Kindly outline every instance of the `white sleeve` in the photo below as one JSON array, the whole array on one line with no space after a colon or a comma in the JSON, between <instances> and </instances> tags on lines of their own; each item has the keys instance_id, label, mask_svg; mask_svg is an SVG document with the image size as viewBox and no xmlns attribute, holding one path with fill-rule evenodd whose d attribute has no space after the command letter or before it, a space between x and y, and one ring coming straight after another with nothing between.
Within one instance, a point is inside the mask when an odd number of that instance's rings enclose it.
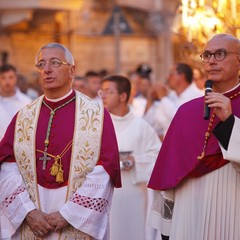
<instances>
[{"instance_id":1,"label":"white sleeve","mask_svg":"<svg viewBox=\"0 0 240 240\"><path fill-rule=\"evenodd\" d=\"M11 163L5 162L1 164L0 179L0 216L1 220L0 233L0 239L9 238L13 235L22 223L26 217L27 213L36 208L34 204L29 197L29 194L26 188L21 175L19 171L16 163Z\"/></svg>"},{"instance_id":2,"label":"white sleeve","mask_svg":"<svg viewBox=\"0 0 240 240\"><path fill-rule=\"evenodd\" d=\"M159 105L159 107L157 111L158 116L157 119L158 124L163 130L163 134L165 135L175 114L178 108L176 105L176 101L173 100L169 97L163 97Z\"/></svg>"},{"instance_id":3,"label":"white sleeve","mask_svg":"<svg viewBox=\"0 0 240 240\"><path fill-rule=\"evenodd\" d=\"M77 190L73 196L60 210L61 215L74 227L79 230L83 232L88 234L96 239L104 239L104 236L106 236L109 224L109 215L113 193L114 188L109 176L105 170L102 166L95 166L93 172L89 173L85 181L81 187Z\"/></svg>"},{"instance_id":4,"label":"white sleeve","mask_svg":"<svg viewBox=\"0 0 240 240\"><path fill-rule=\"evenodd\" d=\"M158 153L161 146L161 142L153 128L146 123L144 128L144 125L141 130L142 132L141 137L141 141L139 140L137 144L139 145L138 149L139 151L135 153L132 154L135 160L134 170L131 175L132 177L132 182L135 184L144 182L148 182L150 177L157 158Z\"/></svg>"},{"instance_id":5,"label":"white sleeve","mask_svg":"<svg viewBox=\"0 0 240 240\"><path fill-rule=\"evenodd\" d=\"M150 212L147 219L147 224L161 232L161 234L168 236L170 235L170 230L172 221L172 217L174 206L174 191L175 190L172 189L165 191L159 191L155 190L154 193L152 205Z\"/></svg>"},{"instance_id":6,"label":"white sleeve","mask_svg":"<svg viewBox=\"0 0 240 240\"><path fill-rule=\"evenodd\" d=\"M239 152L240 146L240 119L236 117L235 118L234 126L233 127L231 136L229 142L228 148L226 151L220 144L221 150L223 154L224 159L229 160L231 161L240 163L240 150Z\"/></svg>"}]
</instances>

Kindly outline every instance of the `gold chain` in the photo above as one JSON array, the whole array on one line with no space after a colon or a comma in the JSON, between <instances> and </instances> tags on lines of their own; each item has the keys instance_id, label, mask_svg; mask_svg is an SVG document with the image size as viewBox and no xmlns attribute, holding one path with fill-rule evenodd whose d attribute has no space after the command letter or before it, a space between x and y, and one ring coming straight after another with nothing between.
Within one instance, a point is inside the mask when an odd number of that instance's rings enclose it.
<instances>
[{"instance_id":1,"label":"gold chain","mask_svg":"<svg viewBox=\"0 0 240 240\"><path fill-rule=\"evenodd\" d=\"M209 124L207 130L205 134L205 139L202 153L197 158L198 160L202 160L204 158L207 145L209 139L211 135L211 132L214 120L216 116L216 115L217 114L213 113L210 119ZM229 97L230 99L230 100L238 96L239 94L240 96L240 90L239 92Z\"/></svg>"}]
</instances>

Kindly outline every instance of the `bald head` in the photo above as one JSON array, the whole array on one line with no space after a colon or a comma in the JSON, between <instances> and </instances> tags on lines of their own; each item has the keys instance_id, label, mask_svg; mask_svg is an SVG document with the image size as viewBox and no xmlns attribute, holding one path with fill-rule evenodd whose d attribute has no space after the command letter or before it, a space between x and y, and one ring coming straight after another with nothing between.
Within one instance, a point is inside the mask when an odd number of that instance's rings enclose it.
<instances>
[{"instance_id":1,"label":"bald head","mask_svg":"<svg viewBox=\"0 0 240 240\"><path fill-rule=\"evenodd\" d=\"M231 48L236 52L240 53L240 40L234 36L230 34L222 33L221 34L217 34L212 37L207 43L205 47L205 49L207 45L212 42L219 41L223 41L230 44L228 45L231 45Z\"/></svg>"},{"instance_id":2,"label":"bald head","mask_svg":"<svg viewBox=\"0 0 240 240\"><path fill-rule=\"evenodd\" d=\"M205 74L207 79L212 79L214 84L213 87L219 92L225 92L231 89L236 86L239 82L240 58L240 41L235 37L229 34L217 34L208 41L204 48L204 52L200 55L204 63Z\"/></svg>"}]
</instances>

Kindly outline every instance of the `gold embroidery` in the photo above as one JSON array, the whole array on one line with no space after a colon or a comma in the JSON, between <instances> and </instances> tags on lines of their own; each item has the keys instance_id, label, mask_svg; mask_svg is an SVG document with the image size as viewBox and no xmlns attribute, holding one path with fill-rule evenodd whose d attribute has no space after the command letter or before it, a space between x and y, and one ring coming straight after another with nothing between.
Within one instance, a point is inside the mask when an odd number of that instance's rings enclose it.
<instances>
[{"instance_id":1,"label":"gold embroidery","mask_svg":"<svg viewBox=\"0 0 240 240\"><path fill-rule=\"evenodd\" d=\"M76 116L70 169L68 191L66 197L66 201L70 198L77 189L81 186L85 179L87 174L92 171L98 160L100 152L102 131L103 113L103 107L82 94L77 92L76 95ZM16 123L14 147L15 156L22 176L27 184L27 187L30 195L38 209L41 209L39 201L37 186L36 169L35 142L35 136L37 127L37 123L43 98L42 96L26 107L19 112ZM93 238L71 227L69 230L63 232L61 237L59 239L71 240L69 239L89 240ZM26 228L23 224L22 229L22 239L36 239L30 229ZM91 111L91 116L88 115Z\"/></svg>"}]
</instances>

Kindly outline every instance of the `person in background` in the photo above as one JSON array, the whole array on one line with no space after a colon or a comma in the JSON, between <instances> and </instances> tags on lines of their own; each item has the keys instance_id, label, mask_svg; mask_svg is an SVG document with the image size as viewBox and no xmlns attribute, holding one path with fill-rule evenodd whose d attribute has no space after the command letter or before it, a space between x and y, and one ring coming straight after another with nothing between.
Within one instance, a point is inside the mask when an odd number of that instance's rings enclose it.
<instances>
[{"instance_id":1,"label":"person in background","mask_svg":"<svg viewBox=\"0 0 240 240\"><path fill-rule=\"evenodd\" d=\"M151 75L152 71L151 67L147 64L140 64L137 68L135 72L129 73L131 77L131 85L132 89L129 102L135 115L141 117L151 125L157 133L159 137L163 135L163 130L157 120L158 117L156 113L157 109L159 108L160 102L156 88L156 84L152 82Z\"/></svg>"},{"instance_id":2,"label":"person in background","mask_svg":"<svg viewBox=\"0 0 240 240\"><path fill-rule=\"evenodd\" d=\"M72 88L82 93L85 93L85 85L86 85L84 77L82 77L78 75L74 77L73 81Z\"/></svg>"},{"instance_id":3,"label":"person in background","mask_svg":"<svg viewBox=\"0 0 240 240\"><path fill-rule=\"evenodd\" d=\"M111 232L110 233L110 239L119 240L132 240L134 239L143 240L147 239L146 224L146 218L148 202L148 195L146 185L149 179L161 143L153 128L145 121L141 118L134 115L128 104L131 90L131 86L130 82L126 77L119 75L111 75L103 79L101 93L104 105L111 114L117 138L118 146L120 153L120 158L121 172L123 185L121 189L115 189L112 204L110 223Z\"/></svg>"},{"instance_id":4,"label":"person in background","mask_svg":"<svg viewBox=\"0 0 240 240\"><path fill-rule=\"evenodd\" d=\"M240 116L240 86L239 81L240 59L240 40L230 34L217 34L207 42L200 57L203 62L207 79L211 79L213 83L213 92L204 97L197 98L181 106L175 116L165 137L149 182L148 186L155 190L153 205L150 216L151 225L159 229L166 239L170 236L170 240L208 240L212 239L225 240L231 240L240 239L239 223L240 219L240 197L239 144L238 120ZM206 103L211 110L209 120L204 119L203 110ZM235 143L230 141L238 138ZM237 127L231 131L233 125Z\"/></svg>"},{"instance_id":5,"label":"person in background","mask_svg":"<svg viewBox=\"0 0 240 240\"><path fill-rule=\"evenodd\" d=\"M101 83L102 79L100 74L97 72L93 71L89 71L85 74L84 79L85 77L85 94L89 97L98 101L101 101L101 99L98 95L98 91L99 91L101 87Z\"/></svg>"},{"instance_id":6,"label":"person in background","mask_svg":"<svg viewBox=\"0 0 240 240\"><path fill-rule=\"evenodd\" d=\"M200 90L204 90L205 80L206 82L204 74L201 68L197 67L196 67L194 68L193 69L193 82Z\"/></svg>"},{"instance_id":7,"label":"person in background","mask_svg":"<svg viewBox=\"0 0 240 240\"><path fill-rule=\"evenodd\" d=\"M49 240L58 239L71 240L83 239L90 240L94 239L109 240L109 215L114 187L121 187L121 182L118 147L111 118L107 110L99 103L76 91L71 88L75 72L75 66L74 59L70 51L62 45L57 43L50 43L41 47L36 56L35 65L39 73L40 83L44 93L32 103L21 109L11 122L0 144L0 216L1 220L0 233L0 239L40 239Z\"/></svg>"},{"instance_id":8,"label":"person in background","mask_svg":"<svg viewBox=\"0 0 240 240\"><path fill-rule=\"evenodd\" d=\"M99 70L98 74L100 75L101 79L102 79L107 76L109 75L109 71L108 70L103 68L104 69Z\"/></svg>"},{"instance_id":9,"label":"person in background","mask_svg":"<svg viewBox=\"0 0 240 240\"><path fill-rule=\"evenodd\" d=\"M134 84L136 95L133 99L131 104L134 114L137 116L143 117L144 114L146 110L147 104L148 100L147 102L149 88L151 87L151 80L150 76L152 72L152 68L147 64L140 64L136 69L135 71L136 75L132 76L134 79Z\"/></svg>"},{"instance_id":10,"label":"person in background","mask_svg":"<svg viewBox=\"0 0 240 240\"><path fill-rule=\"evenodd\" d=\"M7 127L13 117L17 112L19 110L23 107L25 106L32 101L27 95L20 91L20 90L17 86L18 79L16 69L13 65L7 64L5 65L0 66L0 104L1 108L3 108L8 115L9 116L4 119L3 119L0 114L0 121L4 121L4 126ZM5 132L6 128L4 131Z\"/></svg>"},{"instance_id":11,"label":"person in background","mask_svg":"<svg viewBox=\"0 0 240 240\"><path fill-rule=\"evenodd\" d=\"M174 63L170 70L167 83L169 88L173 90L170 94L165 91L168 94L165 96L163 95L164 91L160 87L159 89L160 93L158 95L161 102L156 112L157 116L158 116L157 121L158 119L157 125L159 125L159 129L163 129L163 136L160 138L163 139L174 116L179 107L184 103L198 97L203 96L203 92L195 86L192 81L193 77L193 73L192 69L188 64L182 63Z\"/></svg>"},{"instance_id":12,"label":"person in background","mask_svg":"<svg viewBox=\"0 0 240 240\"><path fill-rule=\"evenodd\" d=\"M41 87L39 83L39 76L37 72L35 71L33 72L31 72L28 77L28 90L27 88L26 94L33 100L34 100L38 97L43 94Z\"/></svg>"}]
</instances>

